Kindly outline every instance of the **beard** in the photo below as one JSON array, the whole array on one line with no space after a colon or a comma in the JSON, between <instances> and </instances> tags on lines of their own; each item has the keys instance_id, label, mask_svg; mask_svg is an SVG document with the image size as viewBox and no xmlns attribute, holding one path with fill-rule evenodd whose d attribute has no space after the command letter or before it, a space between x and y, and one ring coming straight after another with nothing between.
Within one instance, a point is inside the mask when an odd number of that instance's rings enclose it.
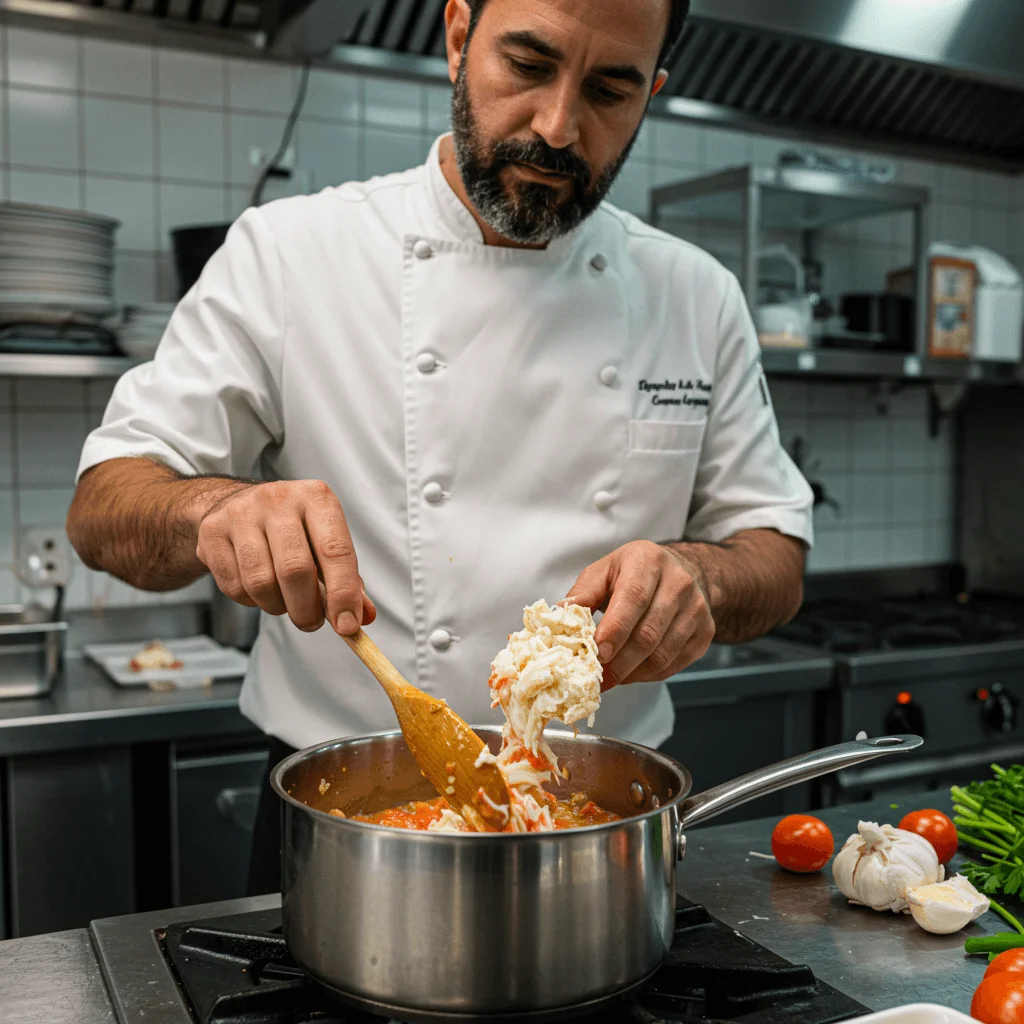
<instances>
[{"instance_id":1,"label":"beard","mask_svg":"<svg viewBox=\"0 0 1024 1024\"><path fill-rule=\"evenodd\" d=\"M469 97L466 73L467 61L464 56L457 77L452 98L452 123L455 154L462 181L479 215L498 234L518 244L544 245L572 231L596 210L606 196L633 147L639 128L617 159L595 175L587 161L571 148L555 149L539 138L531 141L511 139L489 144L483 137ZM523 181L507 184L502 180L502 172L510 166L523 163L568 178L569 194L563 198L560 189L540 182Z\"/></svg>"}]
</instances>

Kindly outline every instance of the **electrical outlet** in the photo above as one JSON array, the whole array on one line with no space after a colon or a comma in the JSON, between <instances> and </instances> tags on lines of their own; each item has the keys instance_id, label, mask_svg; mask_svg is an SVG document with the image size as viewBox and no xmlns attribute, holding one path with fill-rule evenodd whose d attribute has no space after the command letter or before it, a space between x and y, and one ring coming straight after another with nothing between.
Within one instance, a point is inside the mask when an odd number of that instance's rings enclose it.
<instances>
[{"instance_id":1,"label":"electrical outlet","mask_svg":"<svg viewBox=\"0 0 1024 1024\"><path fill-rule=\"evenodd\" d=\"M276 151L268 151L256 145L250 147L249 154L250 166L262 170L268 163ZM282 170L291 170L295 168L296 162L296 150L294 145L289 145L278 164L278 168Z\"/></svg>"},{"instance_id":2,"label":"electrical outlet","mask_svg":"<svg viewBox=\"0 0 1024 1024\"><path fill-rule=\"evenodd\" d=\"M17 549L16 572L19 579L29 587L66 585L70 579L71 565L70 546L64 531L58 528L24 527L19 532Z\"/></svg>"}]
</instances>

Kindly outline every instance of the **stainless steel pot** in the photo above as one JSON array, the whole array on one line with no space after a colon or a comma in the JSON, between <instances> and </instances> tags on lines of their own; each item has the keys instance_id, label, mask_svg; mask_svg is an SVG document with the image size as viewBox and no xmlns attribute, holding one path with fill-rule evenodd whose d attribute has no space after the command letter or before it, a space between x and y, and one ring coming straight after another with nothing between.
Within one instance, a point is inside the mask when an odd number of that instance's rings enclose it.
<instances>
[{"instance_id":1,"label":"stainless steel pot","mask_svg":"<svg viewBox=\"0 0 1024 1024\"><path fill-rule=\"evenodd\" d=\"M685 851L685 828L759 796L874 758L919 747L920 737L898 736L845 743L785 761L692 797L690 774L682 765L655 751L625 742L593 736L549 735L551 746L572 775L562 794L583 790L600 805L623 816L621 822L553 833L513 834L443 834L390 829L331 816L326 811L372 812L409 800L435 797L398 732L329 743L300 752L280 763L271 775L274 788L283 801L283 932L296 962L318 981L349 1002L378 1013L407 1020L545 1019L573 1009L591 1009L645 981L664 959L673 937L677 863ZM501 743L497 728L477 729L495 752Z\"/></svg>"}]
</instances>

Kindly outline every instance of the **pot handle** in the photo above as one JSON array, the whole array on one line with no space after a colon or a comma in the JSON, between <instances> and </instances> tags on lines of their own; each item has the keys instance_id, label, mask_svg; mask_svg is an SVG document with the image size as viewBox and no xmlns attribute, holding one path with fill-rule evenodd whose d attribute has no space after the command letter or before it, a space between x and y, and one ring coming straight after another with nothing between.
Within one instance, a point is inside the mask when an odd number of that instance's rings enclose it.
<instances>
[{"instance_id":1,"label":"pot handle","mask_svg":"<svg viewBox=\"0 0 1024 1024\"><path fill-rule=\"evenodd\" d=\"M924 739L915 735L895 735L853 741L831 746L787 759L689 797L679 804L680 829L684 830L749 801L805 781L872 759L894 753L905 753L920 747Z\"/></svg>"}]
</instances>

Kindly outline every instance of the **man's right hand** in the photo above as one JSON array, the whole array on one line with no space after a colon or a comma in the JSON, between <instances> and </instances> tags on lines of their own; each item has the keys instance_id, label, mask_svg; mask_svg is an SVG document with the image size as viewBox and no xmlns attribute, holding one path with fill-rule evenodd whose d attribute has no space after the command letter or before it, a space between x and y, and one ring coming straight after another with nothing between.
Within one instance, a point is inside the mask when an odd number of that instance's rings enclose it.
<instances>
[{"instance_id":1,"label":"man's right hand","mask_svg":"<svg viewBox=\"0 0 1024 1024\"><path fill-rule=\"evenodd\" d=\"M340 635L351 635L375 619L376 611L359 575L355 551L340 502L325 482L313 480L273 482L244 486L221 498L200 515L196 555L212 574L219 589L241 605L256 606L275 617L286 613L298 628L309 633L320 628L326 619ZM327 597L321 597L320 579Z\"/></svg>"}]
</instances>

